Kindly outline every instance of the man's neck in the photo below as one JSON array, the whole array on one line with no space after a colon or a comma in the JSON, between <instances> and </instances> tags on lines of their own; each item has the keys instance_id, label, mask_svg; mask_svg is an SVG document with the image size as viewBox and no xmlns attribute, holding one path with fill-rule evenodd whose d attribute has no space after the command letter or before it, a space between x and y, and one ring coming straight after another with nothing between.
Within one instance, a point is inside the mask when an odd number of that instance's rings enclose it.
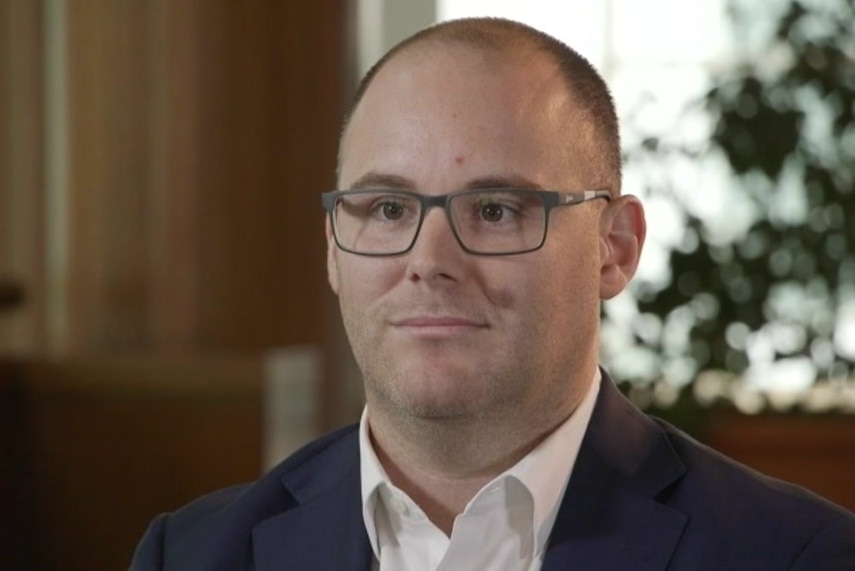
<instances>
[{"instance_id":1,"label":"man's neck","mask_svg":"<svg viewBox=\"0 0 855 571\"><path fill-rule=\"evenodd\" d=\"M521 460L568 418L581 399L581 394L579 399L540 418L523 423L505 420L490 422L484 419L470 422L408 419L404 422L387 422L388 418L369 407L369 421L372 443L378 458L392 483L410 496L437 527L450 536L454 521L470 501L486 484Z\"/></svg>"}]
</instances>

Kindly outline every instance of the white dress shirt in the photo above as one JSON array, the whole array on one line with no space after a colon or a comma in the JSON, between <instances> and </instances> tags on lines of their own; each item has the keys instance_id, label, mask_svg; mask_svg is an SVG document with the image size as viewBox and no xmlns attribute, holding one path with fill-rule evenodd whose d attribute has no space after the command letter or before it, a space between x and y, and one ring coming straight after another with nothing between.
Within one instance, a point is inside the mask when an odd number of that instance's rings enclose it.
<instances>
[{"instance_id":1,"label":"white dress shirt","mask_svg":"<svg viewBox=\"0 0 855 571\"><path fill-rule=\"evenodd\" d=\"M463 570L496 571L535 571L541 568L547 542L592 413L600 385L601 375L598 369L594 380L574 413L540 444L515 465L483 487L455 519L450 538L432 523L417 504L404 492L392 484L377 457L370 440L366 407L360 422L360 452L363 517L374 555L374 571L451 571Z\"/></svg>"}]
</instances>

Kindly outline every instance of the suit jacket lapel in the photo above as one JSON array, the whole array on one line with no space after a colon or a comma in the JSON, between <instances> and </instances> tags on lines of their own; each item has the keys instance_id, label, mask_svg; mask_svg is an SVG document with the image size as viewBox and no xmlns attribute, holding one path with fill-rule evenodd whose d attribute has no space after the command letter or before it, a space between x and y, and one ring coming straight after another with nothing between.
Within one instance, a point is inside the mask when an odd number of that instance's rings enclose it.
<instances>
[{"instance_id":1,"label":"suit jacket lapel","mask_svg":"<svg viewBox=\"0 0 855 571\"><path fill-rule=\"evenodd\" d=\"M552 531L543 566L544 571L572 568L594 568L602 571L631 569L644 571L665 569L688 519L685 514L657 501L657 497L684 474L685 467L658 426L632 406L618 391L609 377L604 373L598 400Z\"/></svg>"},{"instance_id":2,"label":"suit jacket lapel","mask_svg":"<svg viewBox=\"0 0 855 571\"><path fill-rule=\"evenodd\" d=\"M610 378L604 374L597 403L551 534L542 571L552 571L568 568L593 568L603 571L632 569L649 571L665 569L688 519L685 514L656 500L684 474L685 467L658 426L641 413L620 395ZM253 548L255 567L258 571L293 569L368 571L373 558L362 516L358 439L354 433L332 445L311 461L302 464L282 475L282 483L297 505L256 525L253 530Z\"/></svg>"},{"instance_id":3,"label":"suit jacket lapel","mask_svg":"<svg viewBox=\"0 0 855 571\"><path fill-rule=\"evenodd\" d=\"M253 530L253 549L255 568L259 571L280 571L284 569L303 569L339 571L369 571L373 555L363 521L360 482L358 441L354 433L321 453L316 459L282 475L282 483L296 500L298 505L258 524Z\"/></svg>"}]
</instances>

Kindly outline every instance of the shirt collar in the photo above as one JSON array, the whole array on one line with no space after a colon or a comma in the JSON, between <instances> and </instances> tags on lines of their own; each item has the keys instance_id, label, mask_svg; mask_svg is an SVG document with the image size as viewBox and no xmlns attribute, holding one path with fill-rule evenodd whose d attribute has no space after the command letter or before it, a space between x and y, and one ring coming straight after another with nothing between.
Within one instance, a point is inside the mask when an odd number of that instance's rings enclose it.
<instances>
[{"instance_id":1,"label":"shirt collar","mask_svg":"<svg viewBox=\"0 0 855 571\"><path fill-rule=\"evenodd\" d=\"M535 534L537 552L542 554L552 528L594 408L601 382L601 372L598 368L585 396L571 415L534 449L516 464L486 485L476 497L487 488L509 478L517 480L530 493L533 503L533 530ZM363 410L360 422L359 434L361 486L364 524L375 556L380 558L375 519L375 510L381 488L394 488L378 459L369 435L367 405Z\"/></svg>"},{"instance_id":2,"label":"shirt collar","mask_svg":"<svg viewBox=\"0 0 855 571\"><path fill-rule=\"evenodd\" d=\"M582 400L572 414L552 433L539 445L506 472L507 476L516 478L532 494L533 504L533 527L538 553L543 551L554 523L568 482L581 446L584 435L590 420L599 390L602 375L598 367L594 378Z\"/></svg>"},{"instance_id":3,"label":"shirt collar","mask_svg":"<svg viewBox=\"0 0 855 571\"><path fill-rule=\"evenodd\" d=\"M363 515L365 526L375 557L379 557L379 550L375 520L375 508L377 504L380 490L383 486L390 485L390 480L377 457L370 439L367 412L367 405L363 410L360 421L359 432L360 466Z\"/></svg>"}]
</instances>

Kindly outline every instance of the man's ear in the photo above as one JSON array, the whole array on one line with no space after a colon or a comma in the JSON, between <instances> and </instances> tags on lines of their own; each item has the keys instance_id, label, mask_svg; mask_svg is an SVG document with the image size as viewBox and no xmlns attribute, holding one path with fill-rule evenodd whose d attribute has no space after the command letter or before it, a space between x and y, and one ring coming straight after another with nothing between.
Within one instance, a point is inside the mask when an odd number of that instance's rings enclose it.
<instances>
[{"instance_id":1,"label":"man's ear","mask_svg":"<svg viewBox=\"0 0 855 571\"><path fill-rule=\"evenodd\" d=\"M611 201L603 212L600 221L600 244L601 266L600 298L605 300L614 297L624 289L636 272L646 235L646 225L643 207L637 197L626 195Z\"/></svg>"},{"instance_id":2,"label":"man's ear","mask_svg":"<svg viewBox=\"0 0 855 571\"><path fill-rule=\"evenodd\" d=\"M326 217L325 231L327 243L327 265L328 281L334 293L338 295L339 281L337 261L337 257L338 249L335 243L329 218Z\"/></svg>"}]
</instances>

